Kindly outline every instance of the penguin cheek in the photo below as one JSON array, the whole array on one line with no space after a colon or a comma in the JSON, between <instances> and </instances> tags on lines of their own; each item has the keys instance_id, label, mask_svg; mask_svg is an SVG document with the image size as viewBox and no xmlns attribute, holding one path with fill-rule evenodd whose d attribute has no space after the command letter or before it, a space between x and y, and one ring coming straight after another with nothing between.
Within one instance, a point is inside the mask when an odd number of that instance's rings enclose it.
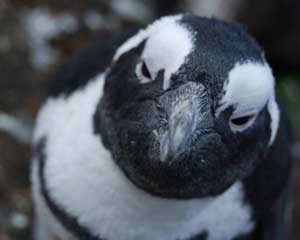
<instances>
[{"instance_id":1,"label":"penguin cheek","mask_svg":"<svg viewBox=\"0 0 300 240\"><path fill-rule=\"evenodd\" d=\"M238 163L234 161L234 153L221 141L221 137L217 134L210 134L199 139L197 144L192 151L190 158L194 167L191 168L195 177L195 184L201 196L206 196L217 195L221 193L231 186L236 180L238 176Z\"/></svg>"},{"instance_id":2,"label":"penguin cheek","mask_svg":"<svg viewBox=\"0 0 300 240\"><path fill-rule=\"evenodd\" d=\"M154 165L158 162L159 150L159 144L153 130L156 129L159 123L159 117L154 102L150 101L145 101L145 102L134 105L121 114L119 114L120 117L115 121L116 131L117 132L115 140L118 142L118 146L115 150L115 159L120 167L128 176L133 176L135 179L137 175L142 178L144 174L143 172L149 170L150 165Z\"/></svg>"},{"instance_id":3,"label":"penguin cheek","mask_svg":"<svg viewBox=\"0 0 300 240\"><path fill-rule=\"evenodd\" d=\"M151 184L155 178L155 174L159 172L160 167L159 165L159 161L156 156L159 156L159 146L156 140L145 129L142 131L138 131L135 129L130 130L128 128L121 132L120 138L120 150L115 160L120 168L131 181L135 185L144 189L148 189Z\"/></svg>"}]
</instances>

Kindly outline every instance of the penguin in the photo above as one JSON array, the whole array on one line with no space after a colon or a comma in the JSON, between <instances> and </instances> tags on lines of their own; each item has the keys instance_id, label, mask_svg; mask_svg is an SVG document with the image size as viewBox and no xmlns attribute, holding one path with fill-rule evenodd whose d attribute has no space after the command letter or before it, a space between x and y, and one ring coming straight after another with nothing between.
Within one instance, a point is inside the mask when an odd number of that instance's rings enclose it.
<instances>
[{"instance_id":1,"label":"penguin","mask_svg":"<svg viewBox=\"0 0 300 240\"><path fill-rule=\"evenodd\" d=\"M98 42L81 52L62 67L56 78L57 86L50 92L37 117L33 143L34 147L31 178L35 212L35 239L40 240L65 239L96 240L280 240L286 239L289 218L290 138L288 120L275 93L275 82L273 74L262 49L240 24L187 14L179 14L161 18L144 28L113 43L105 45Z\"/></svg>"}]
</instances>

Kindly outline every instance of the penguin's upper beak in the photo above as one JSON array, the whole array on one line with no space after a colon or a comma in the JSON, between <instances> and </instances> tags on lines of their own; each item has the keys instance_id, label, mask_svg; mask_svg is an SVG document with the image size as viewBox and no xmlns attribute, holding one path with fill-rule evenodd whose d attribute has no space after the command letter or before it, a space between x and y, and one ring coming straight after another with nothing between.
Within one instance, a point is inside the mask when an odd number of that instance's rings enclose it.
<instances>
[{"instance_id":1,"label":"penguin's upper beak","mask_svg":"<svg viewBox=\"0 0 300 240\"><path fill-rule=\"evenodd\" d=\"M167 121L168 125L164 132L160 135L160 160L164 162L176 160L179 154L186 150L186 149L190 144L192 140L193 134L200 122L201 126L201 120L204 119L207 112L207 105L206 96L203 91L203 86L201 85L199 86L194 83L188 83L175 90L168 92L169 96L164 96L162 100L165 107L167 107L168 117Z\"/></svg>"},{"instance_id":2,"label":"penguin's upper beak","mask_svg":"<svg viewBox=\"0 0 300 240\"><path fill-rule=\"evenodd\" d=\"M160 147L160 153L161 161L165 161L167 159L174 159L182 150L183 152L184 147L191 137L196 125L196 112L193 106L190 101L186 100L176 107L172 113L168 122L168 128L164 135L163 135Z\"/></svg>"}]
</instances>

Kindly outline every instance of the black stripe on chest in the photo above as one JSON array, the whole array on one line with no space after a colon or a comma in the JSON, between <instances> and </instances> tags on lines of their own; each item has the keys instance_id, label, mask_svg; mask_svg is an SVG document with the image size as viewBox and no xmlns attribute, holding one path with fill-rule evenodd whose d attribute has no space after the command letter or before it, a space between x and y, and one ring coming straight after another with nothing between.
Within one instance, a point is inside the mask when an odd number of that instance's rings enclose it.
<instances>
[{"instance_id":1,"label":"black stripe on chest","mask_svg":"<svg viewBox=\"0 0 300 240\"><path fill-rule=\"evenodd\" d=\"M88 229L80 225L77 218L74 217L61 208L51 197L47 188L45 177L45 170L46 156L45 151L46 143L46 139L44 136L38 143L35 149L35 154L39 162L38 167L38 171L40 182L40 190L50 210L66 229L77 237L82 240L105 240L104 238L98 237L91 234Z\"/></svg>"}]
</instances>

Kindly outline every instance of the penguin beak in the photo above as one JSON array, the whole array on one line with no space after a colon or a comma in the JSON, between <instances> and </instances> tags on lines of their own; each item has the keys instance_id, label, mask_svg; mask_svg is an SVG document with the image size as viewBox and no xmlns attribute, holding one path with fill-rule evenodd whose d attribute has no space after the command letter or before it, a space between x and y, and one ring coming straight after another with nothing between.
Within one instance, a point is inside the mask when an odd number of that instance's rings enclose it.
<instances>
[{"instance_id":1,"label":"penguin beak","mask_svg":"<svg viewBox=\"0 0 300 240\"><path fill-rule=\"evenodd\" d=\"M192 137L195 130L201 119L207 117L206 113L207 111L207 101L205 101L206 96L204 93L203 86L195 85L195 83L189 83L180 87L179 89L169 92L167 96L164 96L161 100L168 114L168 120L167 118L168 125L161 135L159 140L160 144L160 159L162 162L171 161L178 159L179 154L185 151L187 147L189 147L192 141Z\"/></svg>"},{"instance_id":2,"label":"penguin beak","mask_svg":"<svg viewBox=\"0 0 300 240\"><path fill-rule=\"evenodd\" d=\"M180 105L175 108L170 117L168 126L168 130L163 134L160 146L160 157L161 161L165 161L167 159L176 159L177 155L183 151L185 146L190 140L196 125L196 111L193 105L189 100L184 100Z\"/></svg>"}]
</instances>

